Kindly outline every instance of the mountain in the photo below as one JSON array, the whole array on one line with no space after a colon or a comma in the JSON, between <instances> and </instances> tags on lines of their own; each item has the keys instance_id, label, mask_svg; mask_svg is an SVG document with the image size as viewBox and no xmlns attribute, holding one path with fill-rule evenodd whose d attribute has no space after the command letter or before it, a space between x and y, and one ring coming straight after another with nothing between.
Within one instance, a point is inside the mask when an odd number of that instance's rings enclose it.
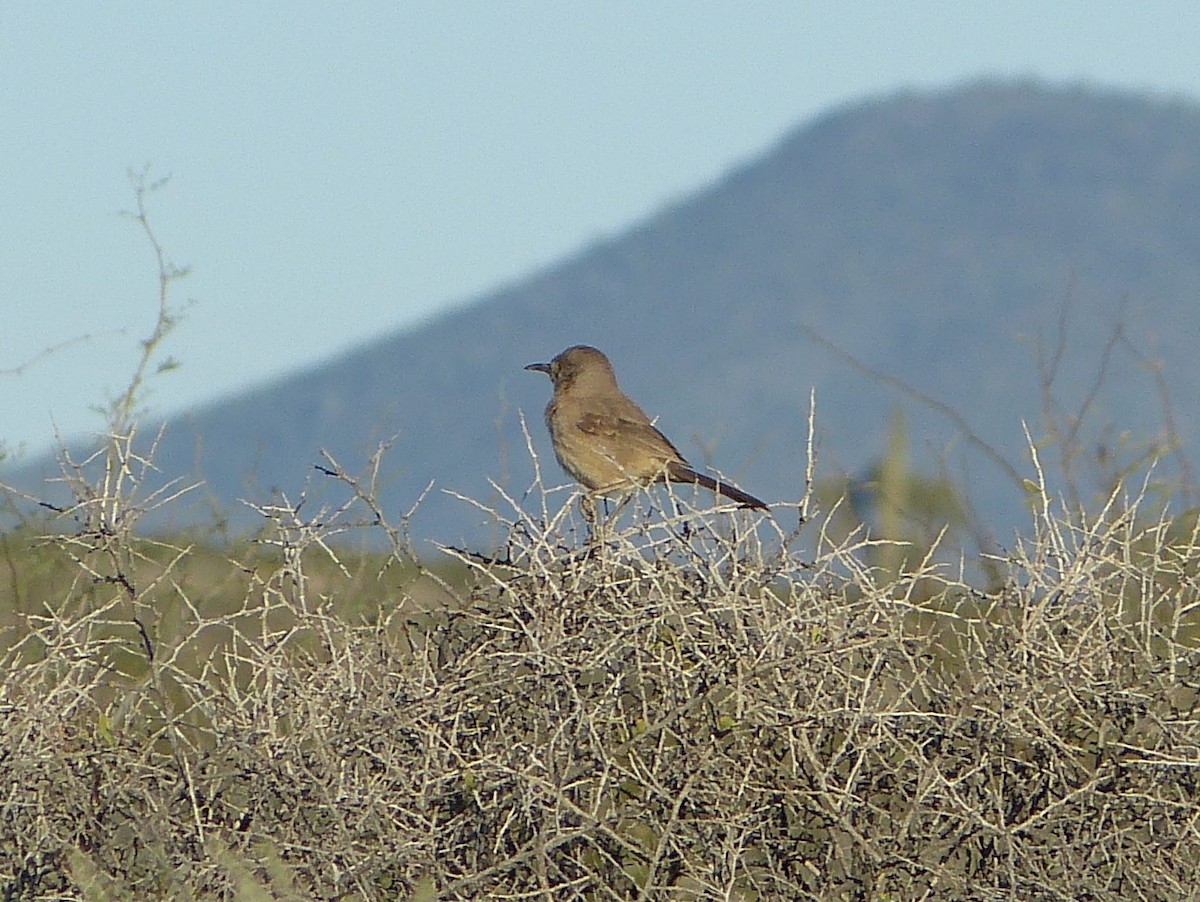
<instances>
[{"instance_id":1,"label":"mountain","mask_svg":"<svg viewBox=\"0 0 1200 902\"><path fill-rule=\"evenodd\" d=\"M490 500L489 477L520 496L532 478L517 415L524 410L548 483L567 482L552 458L540 414L551 390L546 378L521 369L575 343L595 344L610 355L623 385L695 464L711 460L743 487L766 500L794 499L803 491L805 418L810 387L816 388L820 474L862 473L883 453L888 423L903 409L915 468L960 477L1001 541L1020 519L1020 482L966 440L960 422L854 367L811 336L815 334L960 413L975 434L1028 474L1021 420L1038 436L1044 428L1036 343L1051 357L1063 330L1053 388L1068 411L1086 403L1110 345L1103 382L1084 424L1092 444L1158 434L1164 420L1149 361L1162 373L1184 450L1194 452L1200 434L1200 105L1189 101L1029 83L982 83L937 93L901 93L833 111L796 129L760 157L615 238L416 328L389 335L334 360L179 417L170 423L157 460L165 473L199 472L216 502L238 511L237 498L267 499L273 487L297 497L323 447L356 470L380 439L400 435L385 461L383 500L395 514L407 509L430 480L437 483L412 524L414 535L450 542L481 539L483 516L438 488Z\"/></svg>"}]
</instances>

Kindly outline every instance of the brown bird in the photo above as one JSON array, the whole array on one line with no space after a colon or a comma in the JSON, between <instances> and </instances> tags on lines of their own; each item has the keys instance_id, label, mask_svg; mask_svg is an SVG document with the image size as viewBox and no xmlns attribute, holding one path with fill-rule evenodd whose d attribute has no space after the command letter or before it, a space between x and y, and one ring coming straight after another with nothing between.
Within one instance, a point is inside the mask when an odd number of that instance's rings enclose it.
<instances>
[{"instance_id":1,"label":"brown bird","mask_svg":"<svg viewBox=\"0 0 1200 902\"><path fill-rule=\"evenodd\" d=\"M695 471L636 403L620 390L609 358L596 348L580 345L567 348L548 363L532 363L524 369L546 373L553 382L554 393L544 413L556 456L562 467L589 491L602 494L656 481L698 484L746 507L767 510L767 504L731 485Z\"/></svg>"}]
</instances>

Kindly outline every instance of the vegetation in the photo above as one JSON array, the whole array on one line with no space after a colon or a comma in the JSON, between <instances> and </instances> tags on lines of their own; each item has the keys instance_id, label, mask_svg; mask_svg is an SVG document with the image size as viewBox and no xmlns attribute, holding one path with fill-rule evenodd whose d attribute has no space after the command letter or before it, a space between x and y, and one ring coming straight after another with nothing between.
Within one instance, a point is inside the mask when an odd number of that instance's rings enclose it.
<instances>
[{"instance_id":1,"label":"vegetation","mask_svg":"<svg viewBox=\"0 0 1200 902\"><path fill-rule=\"evenodd\" d=\"M365 484L329 464L351 490L347 506L304 519L295 507L264 508L265 529L242 554L133 535L144 484L78 498L73 529L38 540L25 531L5 536L6 585L0 747L3 800L0 878L7 898L879 898L1187 898L1200 860L1200 538L1194 525L1140 516L1139 498L1118 493L1092 517L1066 511L1039 485L1031 535L1002 560L1003 582L981 591L929 561L893 574L868 563L881 544L860 535L834 541L825 514L785 535L797 509L764 517L640 501L628 518L590 542L568 498L541 494L536 513L512 511L502 560L450 550L475 576L458 587L419 565L400 538L390 554L346 556L332 543L372 501ZM103 472L135 470L115 441ZM375 527L402 538L404 525L380 518Z\"/></svg>"}]
</instances>

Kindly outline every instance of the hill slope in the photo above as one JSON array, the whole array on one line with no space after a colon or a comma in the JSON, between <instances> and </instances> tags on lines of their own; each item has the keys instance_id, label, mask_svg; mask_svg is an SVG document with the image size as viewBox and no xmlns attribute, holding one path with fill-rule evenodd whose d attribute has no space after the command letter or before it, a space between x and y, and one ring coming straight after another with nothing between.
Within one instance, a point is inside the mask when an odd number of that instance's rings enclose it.
<instances>
[{"instance_id":1,"label":"hill slope","mask_svg":"<svg viewBox=\"0 0 1200 902\"><path fill-rule=\"evenodd\" d=\"M1055 385L1068 409L1086 399L1114 324L1122 322L1138 347L1161 361L1186 447L1196 448L1200 374L1200 105L1075 88L984 84L944 93L894 96L839 110L799 128L757 159L628 232L416 329L386 336L345 356L172 422L158 461L168 474L198 468L219 502L265 497L273 486L295 495L324 446L353 468L385 437L401 435L388 460L387 504L399 512L429 482L486 499L490 476L519 494L531 478L516 415L525 410L551 480L559 480L540 418L550 384L521 367L579 342L607 350L625 387L695 463L711 459L750 491L769 500L797 497L803 486L803 424L810 385L816 387L822 470L859 472L882 453L890 412L903 406L918 467L964 466L980 508L1003 536L1020 504L1020 491L1000 468L967 447L954 423L850 367L805 334L811 328L867 363L960 410L980 436L1018 463L1023 457L1022 418L1039 432L1041 394L1031 338L1045 334L1050 346L1065 302L1070 318ZM1117 347L1096 410L1097 419L1150 436L1161 426L1150 383L1134 358ZM434 493L413 526L417 534L449 541L476 535L480 516L455 499Z\"/></svg>"}]
</instances>

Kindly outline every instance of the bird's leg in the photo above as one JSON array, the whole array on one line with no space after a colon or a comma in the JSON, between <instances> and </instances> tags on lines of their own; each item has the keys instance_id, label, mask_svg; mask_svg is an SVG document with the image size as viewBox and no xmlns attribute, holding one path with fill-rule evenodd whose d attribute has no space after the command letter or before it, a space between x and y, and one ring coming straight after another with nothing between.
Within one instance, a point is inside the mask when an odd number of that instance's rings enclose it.
<instances>
[{"instance_id":1,"label":"bird's leg","mask_svg":"<svg viewBox=\"0 0 1200 902\"><path fill-rule=\"evenodd\" d=\"M602 545L606 526L614 523L624 507L632 497L632 493L623 495L611 512L607 511L608 500L607 496L599 495L588 492L580 497L580 507L584 520L588 523L589 532L588 543L597 547ZM601 511L601 503L603 503L605 510Z\"/></svg>"},{"instance_id":2,"label":"bird's leg","mask_svg":"<svg viewBox=\"0 0 1200 902\"><path fill-rule=\"evenodd\" d=\"M629 492L621 496L619 500L611 513L608 517L608 521L614 523L619 516L623 509L633 497L633 492Z\"/></svg>"},{"instance_id":3,"label":"bird's leg","mask_svg":"<svg viewBox=\"0 0 1200 902\"><path fill-rule=\"evenodd\" d=\"M579 499L580 512L588 528L588 544L595 544L598 540L598 531L599 515L594 495L589 492L584 492Z\"/></svg>"}]
</instances>

